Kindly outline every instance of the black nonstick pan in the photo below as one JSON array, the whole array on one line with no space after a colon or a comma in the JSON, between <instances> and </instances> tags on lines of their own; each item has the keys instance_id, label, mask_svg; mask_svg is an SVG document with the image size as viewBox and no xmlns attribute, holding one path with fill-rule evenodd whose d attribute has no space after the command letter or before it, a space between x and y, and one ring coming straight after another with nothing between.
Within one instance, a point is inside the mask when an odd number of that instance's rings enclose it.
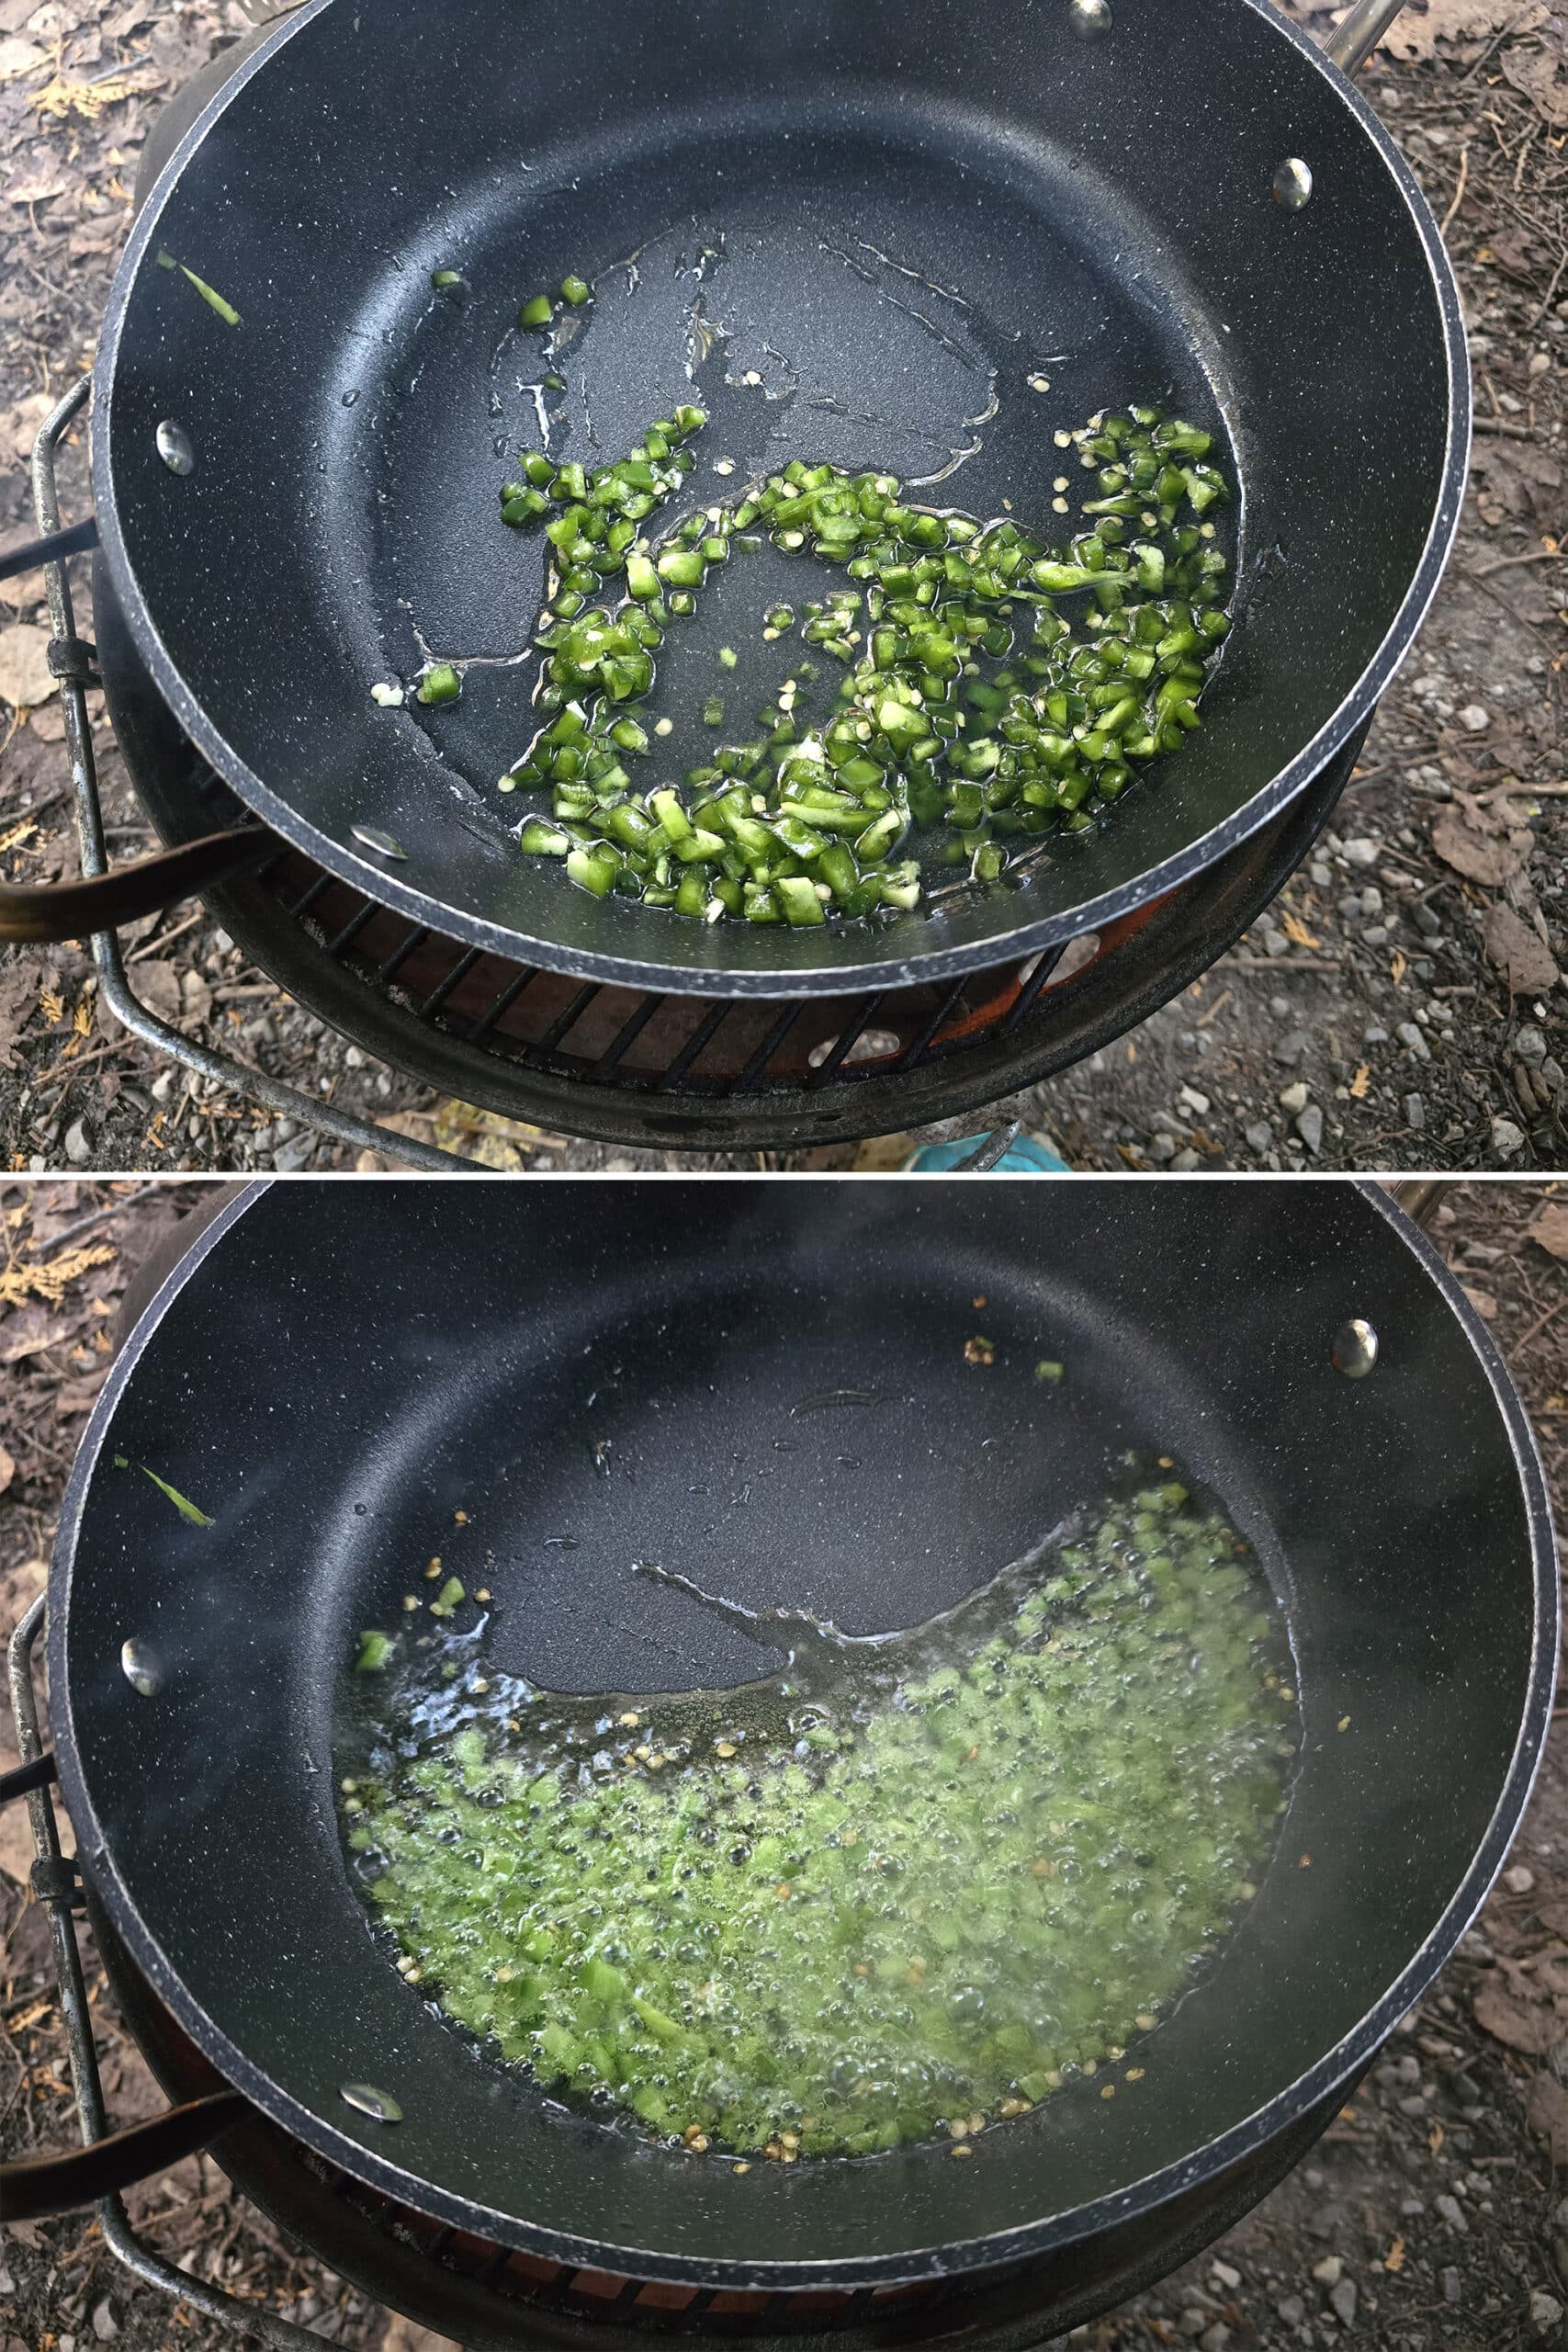
<instances>
[{"instance_id":1,"label":"black nonstick pan","mask_svg":"<svg viewBox=\"0 0 1568 2352\"><path fill-rule=\"evenodd\" d=\"M182 139L142 209L114 287L95 375L94 475L108 588L175 718L259 819L334 873L442 933L522 961L649 989L791 996L931 979L1027 954L1124 913L1194 875L1279 812L1365 721L1420 624L1455 531L1469 445L1469 394L1459 298L1436 225L1400 153L1343 73L1258 0L620 0L572 12L485 0L309 0L239 64ZM544 541L502 526L495 493L530 447L594 462L621 455L681 399L710 413L679 513L795 458L895 471L916 501L1055 524L1055 481L1086 481L1054 437L1103 408L1165 401L1217 431L1238 484L1238 619L1196 736L1088 835L1060 842L1019 887L956 888L888 925L708 926L582 891L514 846L522 808L495 786L533 733L526 650L545 581ZM776 662L740 681L761 703L802 650L757 641L767 605L824 592L807 561L769 551L730 571L664 662L655 696L678 724L663 751L673 776L712 746L698 717L727 638ZM517 321L518 301L571 271L592 284L581 331L553 368ZM466 663L462 700L444 710L378 707L372 685L412 678L428 654ZM1340 40L1391 17L1394 0L1367 0Z\"/></svg>"},{"instance_id":2,"label":"black nonstick pan","mask_svg":"<svg viewBox=\"0 0 1568 2352\"><path fill-rule=\"evenodd\" d=\"M1556 1647L1555 1555L1540 1467L1521 1409L1483 1329L1431 1250L1380 1193L1348 1184L961 1186L716 1182L656 1185L254 1188L215 1220L151 1306L95 1411L68 1492L49 1595L51 1708L62 1782L89 1890L159 2002L255 2109L351 2174L488 2241L624 2275L743 2288L856 2287L982 2273L1087 2243L1262 2158L1331 2103L1448 1957L1498 1869L1529 1790L1550 1708ZM391 1622L430 1553L493 1596L492 1657L549 1688L654 1690L749 1680L758 1654L730 1625L630 1566L652 1557L752 1608L805 1607L855 1632L924 1622L1016 1557L1072 1503L1103 1495L1126 1448L1176 1456L1252 1540L1289 1608L1307 1734L1276 1857L1237 1935L1147 2046L1140 2091L1105 2103L1081 2084L980 2139L962 2167L939 2148L735 2174L570 2114L489 2058L396 1974L369 1928L341 1849L332 1782L334 1705L360 1627ZM888 1399L792 1414L797 1401L845 1389ZM964 1362L980 1295L996 1364ZM141 1464L210 1515L187 1524ZM1043 1346L1068 1367L1059 1390L1032 1376Z\"/></svg>"}]
</instances>

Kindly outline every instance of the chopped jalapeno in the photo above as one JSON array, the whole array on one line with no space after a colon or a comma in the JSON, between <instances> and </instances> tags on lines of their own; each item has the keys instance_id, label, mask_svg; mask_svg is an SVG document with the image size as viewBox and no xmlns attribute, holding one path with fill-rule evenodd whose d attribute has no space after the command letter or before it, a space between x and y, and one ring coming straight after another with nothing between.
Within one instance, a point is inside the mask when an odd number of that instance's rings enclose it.
<instances>
[{"instance_id":1,"label":"chopped jalapeno","mask_svg":"<svg viewBox=\"0 0 1568 2352\"><path fill-rule=\"evenodd\" d=\"M1084 1510L943 1619L871 1644L792 1612L787 1681L651 1699L547 1693L490 1665L466 1634L400 1645L367 1633L344 1689L335 1765L351 1861L407 1978L507 2063L602 2119L620 2111L660 2139L784 2158L875 2154L904 2143L962 2141L1097 2073L1141 2098L1158 2095L1160 2025L1253 1896L1275 1838L1301 1731L1283 1619L1258 1565L1228 1522L1170 1478ZM701 884L673 910L703 913ZM735 1612L677 1577L701 1605Z\"/></svg>"},{"instance_id":2,"label":"chopped jalapeno","mask_svg":"<svg viewBox=\"0 0 1568 2352\"><path fill-rule=\"evenodd\" d=\"M643 529L694 462L682 445L706 422L702 410L682 404L619 463L589 469L533 451L501 492L502 520L519 531L539 523L553 552L548 599L535 637L545 662L536 704L545 723L507 775L506 790L548 791L555 827L518 831L521 845L550 855L561 823L588 829L565 857L569 877L597 896L615 891L689 914L806 925L908 911L924 895L919 851L986 885L1006 884L1043 835L1085 831L1115 805L1144 763L1174 752L1201 722L1200 697L1230 622L1222 605L1229 567L1201 515L1230 495L1203 430L1142 408L1070 434L1102 494L1084 503L1085 527L1065 549L1049 549L1021 526L912 508L895 477L795 462L747 488L732 507L705 506L651 542ZM806 605L801 635L844 669L832 702L812 705L816 664L803 662L761 716L761 740L722 743L678 807L690 832L710 789L740 779L767 833L736 841L737 869L699 910L668 876L666 860L641 854L657 820L614 754L647 747L628 737L626 707L651 691L657 653L671 622L693 615L713 572L752 523L782 547L840 566L854 584ZM779 603L767 609L762 637L773 642L796 628L797 608ZM523 324L547 325L555 309L544 295L523 306ZM568 277L559 299L576 306L591 298L587 281ZM707 696L701 717L714 729L727 724L722 698ZM569 738L554 717L566 705L581 714ZM825 835L845 837L824 870ZM717 658L730 671L739 657L727 645Z\"/></svg>"},{"instance_id":3,"label":"chopped jalapeno","mask_svg":"<svg viewBox=\"0 0 1568 2352\"><path fill-rule=\"evenodd\" d=\"M417 698L423 705L438 706L457 701L461 691L461 680L457 672L451 664L438 663L430 667L422 677L417 689Z\"/></svg>"}]
</instances>

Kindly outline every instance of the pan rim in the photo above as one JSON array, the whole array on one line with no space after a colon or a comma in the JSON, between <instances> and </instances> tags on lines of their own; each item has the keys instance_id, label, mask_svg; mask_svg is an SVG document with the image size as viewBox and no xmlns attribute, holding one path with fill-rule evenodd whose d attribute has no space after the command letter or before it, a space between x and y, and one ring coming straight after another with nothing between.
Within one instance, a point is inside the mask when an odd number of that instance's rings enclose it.
<instances>
[{"instance_id":1,"label":"pan rim","mask_svg":"<svg viewBox=\"0 0 1568 2352\"><path fill-rule=\"evenodd\" d=\"M85 1430L64 1497L49 1584L48 1661L62 1793L96 1884L129 1951L159 1997L209 2060L277 2126L354 2177L441 2222L550 2261L662 2282L746 2290L859 2290L987 2272L1034 2259L1100 2233L1206 2183L1258 2152L1291 2123L1360 2072L1451 1955L1500 1872L1540 1767L1557 1679L1558 1555L1551 1506L1537 1441L1508 1370L1473 1306L1435 1248L1372 1180L1257 1177L1260 1184L1333 1183L1352 1189L1413 1255L1449 1309L1491 1388L1517 1475L1530 1546L1535 1600L1529 1670L1518 1732L1488 1825L1453 1895L1404 1968L1374 2006L1313 2066L1201 2149L1095 2200L977 2238L884 2255L791 2263L700 2256L617 2246L534 2224L426 2182L305 2107L263 2073L209 2018L164 1954L119 1872L87 1791L76 1742L65 1639L77 1536L96 1463L126 1385L171 1304L225 1235L272 1191L276 1179L251 1183L209 1224L160 1288L120 1351ZM719 1176L704 1182L752 1182L743 1176ZM1056 1182L1146 1182L1097 1177ZM798 1182L830 1185L833 1178L802 1177Z\"/></svg>"},{"instance_id":2,"label":"pan rim","mask_svg":"<svg viewBox=\"0 0 1568 2352\"><path fill-rule=\"evenodd\" d=\"M112 453L114 383L130 301L164 207L187 164L222 113L282 46L333 2L308 0L279 21L209 100L170 154L135 222L112 284L94 371L93 489L104 558L128 628L159 692L193 743L249 808L287 842L373 899L467 946L604 985L686 996L761 1000L815 997L938 982L1033 956L1116 921L1189 881L1269 822L1314 778L1375 707L1405 658L1438 588L1457 536L1470 462L1472 413L1468 349L1459 289L1435 217L1403 154L1373 107L1303 32L1263 0L1243 3L1326 80L1367 135L1411 216L1438 302L1448 374L1444 458L1431 523L1409 587L1374 655L1346 697L1288 765L1219 824L1134 879L1066 910L983 939L834 967L694 967L540 941L464 908L452 907L321 830L259 776L231 745L190 688L165 644L138 582L115 496Z\"/></svg>"}]
</instances>

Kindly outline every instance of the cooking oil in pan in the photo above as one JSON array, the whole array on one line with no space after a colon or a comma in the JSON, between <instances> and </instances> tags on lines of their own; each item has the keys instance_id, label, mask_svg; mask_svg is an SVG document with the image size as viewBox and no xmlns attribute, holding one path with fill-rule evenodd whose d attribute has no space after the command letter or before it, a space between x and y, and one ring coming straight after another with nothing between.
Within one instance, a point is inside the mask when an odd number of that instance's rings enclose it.
<instances>
[{"instance_id":1,"label":"cooking oil in pan","mask_svg":"<svg viewBox=\"0 0 1568 2352\"><path fill-rule=\"evenodd\" d=\"M355 1871L407 1978L496 2052L593 2114L739 2160L869 2154L942 2136L964 2151L979 2130L1025 2112L1067 2082L1103 2075L1100 2096L1137 2096L1136 2052L1251 1900L1274 1838L1298 1724L1283 1617L1235 1529L1171 1482L1082 1513L953 1611L913 1631L864 1638L790 1611L754 1613L710 1601L788 1660L784 1672L727 1692L566 1697L485 1669L483 1629L389 1644L377 1671L354 1678L339 1752L344 1831ZM643 1563L642 1572L697 1591L677 1570Z\"/></svg>"}]
</instances>

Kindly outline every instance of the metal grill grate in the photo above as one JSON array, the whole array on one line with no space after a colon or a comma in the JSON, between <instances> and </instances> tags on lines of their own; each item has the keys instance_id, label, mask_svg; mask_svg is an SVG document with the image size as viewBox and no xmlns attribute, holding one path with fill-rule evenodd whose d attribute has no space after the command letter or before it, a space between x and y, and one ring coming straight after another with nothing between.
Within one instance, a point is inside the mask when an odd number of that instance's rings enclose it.
<instances>
[{"instance_id":1,"label":"metal grill grate","mask_svg":"<svg viewBox=\"0 0 1568 2352\"><path fill-rule=\"evenodd\" d=\"M1355 763L1350 750L1274 823L1179 892L1036 958L922 987L778 1002L653 995L510 964L411 923L286 850L264 871L209 894L230 932L302 1002L373 1053L448 1093L495 1111L613 1143L716 1150L807 1147L902 1131L983 1106L1065 1069L1135 1026L1201 974L1234 943L1307 854ZM137 773L162 831L182 837L224 819L210 799L172 790L167 771Z\"/></svg>"},{"instance_id":2,"label":"metal grill grate","mask_svg":"<svg viewBox=\"0 0 1568 2352\"><path fill-rule=\"evenodd\" d=\"M737 1102L901 1077L1015 1031L1055 979L1083 970L1150 918L1152 908L1121 924L1115 933L1076 940L1018 967L981 973L943 986L783 1002L708 1000L648 993L519 966L412 924L288 851L262 869L259 879L291 922L304 926L322 954L369 989L386 994L415 1022L457 1044L566 1082L715 1103Z\"/></svg>"},{"instance_id":3,"label":"metal grill grate","mask_svg":"<svg viewBox=\"0 0 1568 2352\"><path fill-rule=\"evenodd\" d=\"M519 2324L546 2312L578 2318L587 2343L624 2345L628 2335L670 2335L773 2339L832 2333L851 2337L869 2321L898 2315L910 2340L941 2330L954 2300L965 2295L964 2286L941 2281L843 2290L753 2291L649 2281L596 2269L558 2265L499 2246L388 2199L342 2174L326 2175L333 2199L383 2236L400 2241L446 2276L511 2307Z\"/></svg>"}]
</instances>

